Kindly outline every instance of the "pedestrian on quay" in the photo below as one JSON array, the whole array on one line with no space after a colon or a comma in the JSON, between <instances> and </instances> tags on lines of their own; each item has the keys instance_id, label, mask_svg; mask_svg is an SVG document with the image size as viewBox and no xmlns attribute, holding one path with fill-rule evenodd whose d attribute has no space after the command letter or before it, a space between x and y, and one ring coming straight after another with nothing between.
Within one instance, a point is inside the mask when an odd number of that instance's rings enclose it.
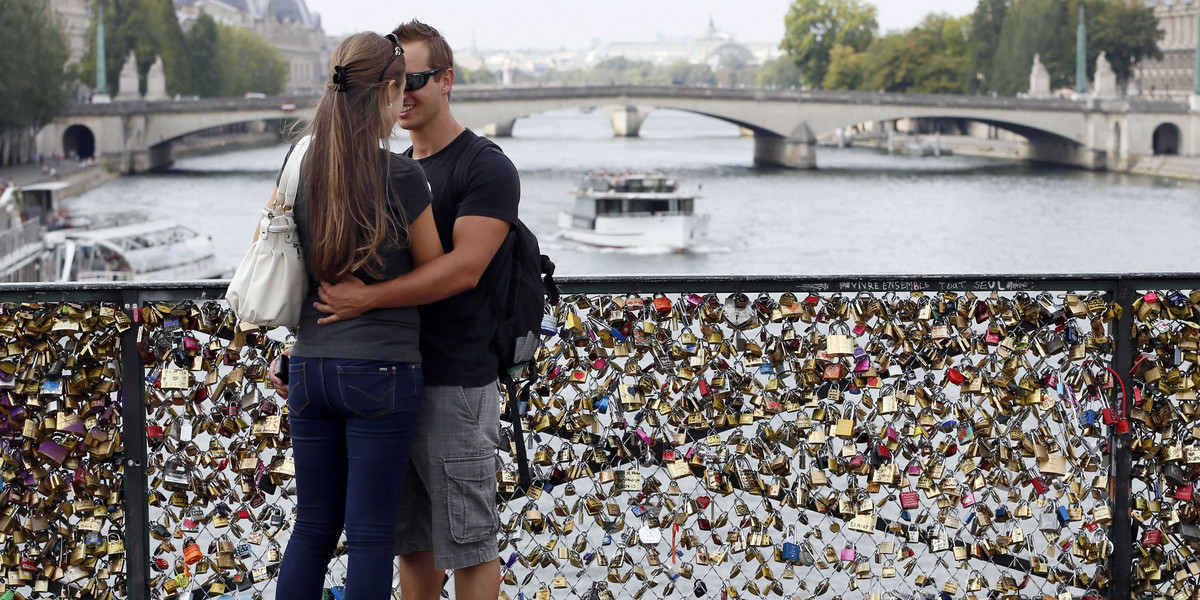
<instances>
[{"instance_id":1,"label":"pedestrian on quay","mask_svg":"<svg viewBox=\"0 0 1200 600\"><path fill-rule=\"evenodd\" d=\"M400 276L442 255L431 207L428 183L416 161L385 149L404 102L405 56L395 37L362 32L344 39L333 53L325 88L304 134L312 136L302 160L294 212L309 283L287 372L290 388L280 394L287 398L296 474L297 517L280 569L276 597L291 600L320 600L329 562L345 528L348 553L346 596L358 600L384 600L392 597L394 532L423 390L418 311L414 308L384 308L365 312L356 318L318 327L318 284L350 276L372 283Z\"/></svg>"},{"instance_id":2,"label":"pedestrian on quay","mask_svg":"<svg viewBox=\"0 0 1200 600\"><path fill-rule=\"evenodd\" d=\"M498 553L499 515L495 500L495 475L500 464L496 452L500 444L498 359L490 343L498 324L489 299L500 297L501 275L511 269L511 253L497 251L513 238L512 227L517 222L520 184L515 167L499 148L457 123L449 103L455 77L452 48L435 28L416 20L399 25L394 33L405 47L409 70L403 108L397 121L412 138L411 155L421 164L434 192L433 211L445 255L403 276L375 286L348 277L336 285L321 285L319 309L330 314L320 322L337 324L382 307L421 306L421 346L426 382L420 425L414 445L396 533L396 553L399 557L401 586L406 600L437 600L446 570L454 570L455 597L461 600L496 600L500 584Z\"/></svg>"}]
</instances>

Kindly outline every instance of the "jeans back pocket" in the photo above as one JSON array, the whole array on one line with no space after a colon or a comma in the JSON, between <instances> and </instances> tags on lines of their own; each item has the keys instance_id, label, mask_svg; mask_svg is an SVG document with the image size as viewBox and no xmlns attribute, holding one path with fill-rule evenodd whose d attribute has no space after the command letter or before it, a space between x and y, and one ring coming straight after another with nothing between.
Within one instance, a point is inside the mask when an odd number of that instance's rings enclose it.
<instances>
[{"instance_id":1,"label":"jeans back pocket","mask_svg":"<svg viewBox=\"0 0 1200 600\"><path fill-rule=\"evenodd\" d=\"M395 366L382 367L370 366L338 366L337 371L339 395L344 407L350 412L362 418L375 418L392 413L395 409L397 370Z\"/></svg>"}]
</instances>

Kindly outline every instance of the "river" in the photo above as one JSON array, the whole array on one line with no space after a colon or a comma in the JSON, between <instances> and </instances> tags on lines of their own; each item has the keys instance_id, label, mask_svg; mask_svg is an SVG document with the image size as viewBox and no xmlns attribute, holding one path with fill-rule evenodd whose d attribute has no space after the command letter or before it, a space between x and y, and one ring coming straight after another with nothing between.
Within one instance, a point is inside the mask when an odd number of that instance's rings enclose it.
<instances>
[{"instance_id":1,"label":"river","mask_svg":"<svg viewBox=\"0 0 1200 600\"><path fill-rule=\"evenodd\" d=\"M688 113L662 110L650 114L637 139L614 138L604 115L570 110L517 120L513 137L498 141L520 171L522 185L521 215L558 266L558 274L785 274L1127 272L1196 271L1200 239L1200 183L1121 174L1097 173L962 156L922 158L891 156L870 149L818 149L818 171L758 168L752 164L753 142L728 123ZM247 246L259 211L267 198L288 146L278 146L180 159L169 172L125 177L71 199L70 209L83 213L136 211L150 218L176 219L213 238L221 260L233 269ZM599 250L559 238L555 215L571 203L570 192L581 172L604 167L610 170L660 170L680 180L685 191L700 188L696 211L712 214L708 244L690 253L676 254ZM393 139L398 151L408 145L405 136Z\"/></svg>"}]
</instances>

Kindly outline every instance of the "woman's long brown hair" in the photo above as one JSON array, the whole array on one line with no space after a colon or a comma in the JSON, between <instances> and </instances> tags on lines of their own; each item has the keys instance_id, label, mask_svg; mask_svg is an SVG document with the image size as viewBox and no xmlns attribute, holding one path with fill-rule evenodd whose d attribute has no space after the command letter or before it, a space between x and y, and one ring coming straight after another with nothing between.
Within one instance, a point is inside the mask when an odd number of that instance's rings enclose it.
<instances>
[{"instance_id":1,"label":"woman's long brown hair","mask_svg":"<svg viewBox=\"0 0 1200 600\"><path fill-rule=\"evenodd\" d=\"M403 86L405 63L403 55L393 57L396 47L389 39L374 33L359 33L344 39L333 53L326 88L315 109L315 116L304 132L313 136L305 161L310 180L309 205L311 244L307 251L309 270L318 281L336 282L348 274L361 272L373 278L382 278L385 265L380 250L407 243L404 215L389 211L390 175L390 152L381 149L381 138L385 143L395 124L384 115L389 80Z\"/></svg>"}]
</instances>

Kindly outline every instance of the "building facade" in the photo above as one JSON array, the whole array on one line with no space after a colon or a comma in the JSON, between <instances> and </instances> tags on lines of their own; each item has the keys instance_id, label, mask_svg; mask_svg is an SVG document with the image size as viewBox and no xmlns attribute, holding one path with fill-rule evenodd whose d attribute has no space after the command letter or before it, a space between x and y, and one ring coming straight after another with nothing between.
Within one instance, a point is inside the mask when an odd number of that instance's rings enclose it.
<instances>
[{"instance_id":1,"label":"building facade","mask_svg":"<svg viewBox=\"0 0 1200 600\"><path fill-rule=\"evenodd\" d=\"M1164 35L1158 44L1163 53L1163 60L1144 61L1137 67L1135 76L1143 96L1178 102L1187 102L1194 89L1196 57L1198 38L1197 23L1200 12L1200 0L1144 0L1148 4L1152 5L1159 20L1159 26Z\"/></svg>"},{"instance_id":2,"label":"building facade","mask_svg":"<svg viewBox=\"0 0 1200 600\"><path fill-rule=\"evenodd\" d=\"M92 6L87 0L51 0L50 4L53 11L58 17L63 28L68 44L69 52L68 65L80 63L85 47L85 37L91 24L92 16Z\"/></svg>"},{"instance_id":3,"label":"building facade","mask_svg":"<svg viewBox=\"0 0 1200 600\"><path fill-rule=\"evenodd\" d=\"M201 14L207 14L218 22L251 30L265 37L279 52L280 56L288 65L288 75L284 93L288 95L318 95L323 88L328 60L332 46L321 25L320 16L309 11L304 0L173 0L183 30L189 29L192 21Z\"/></svg>"}]
</instances>

